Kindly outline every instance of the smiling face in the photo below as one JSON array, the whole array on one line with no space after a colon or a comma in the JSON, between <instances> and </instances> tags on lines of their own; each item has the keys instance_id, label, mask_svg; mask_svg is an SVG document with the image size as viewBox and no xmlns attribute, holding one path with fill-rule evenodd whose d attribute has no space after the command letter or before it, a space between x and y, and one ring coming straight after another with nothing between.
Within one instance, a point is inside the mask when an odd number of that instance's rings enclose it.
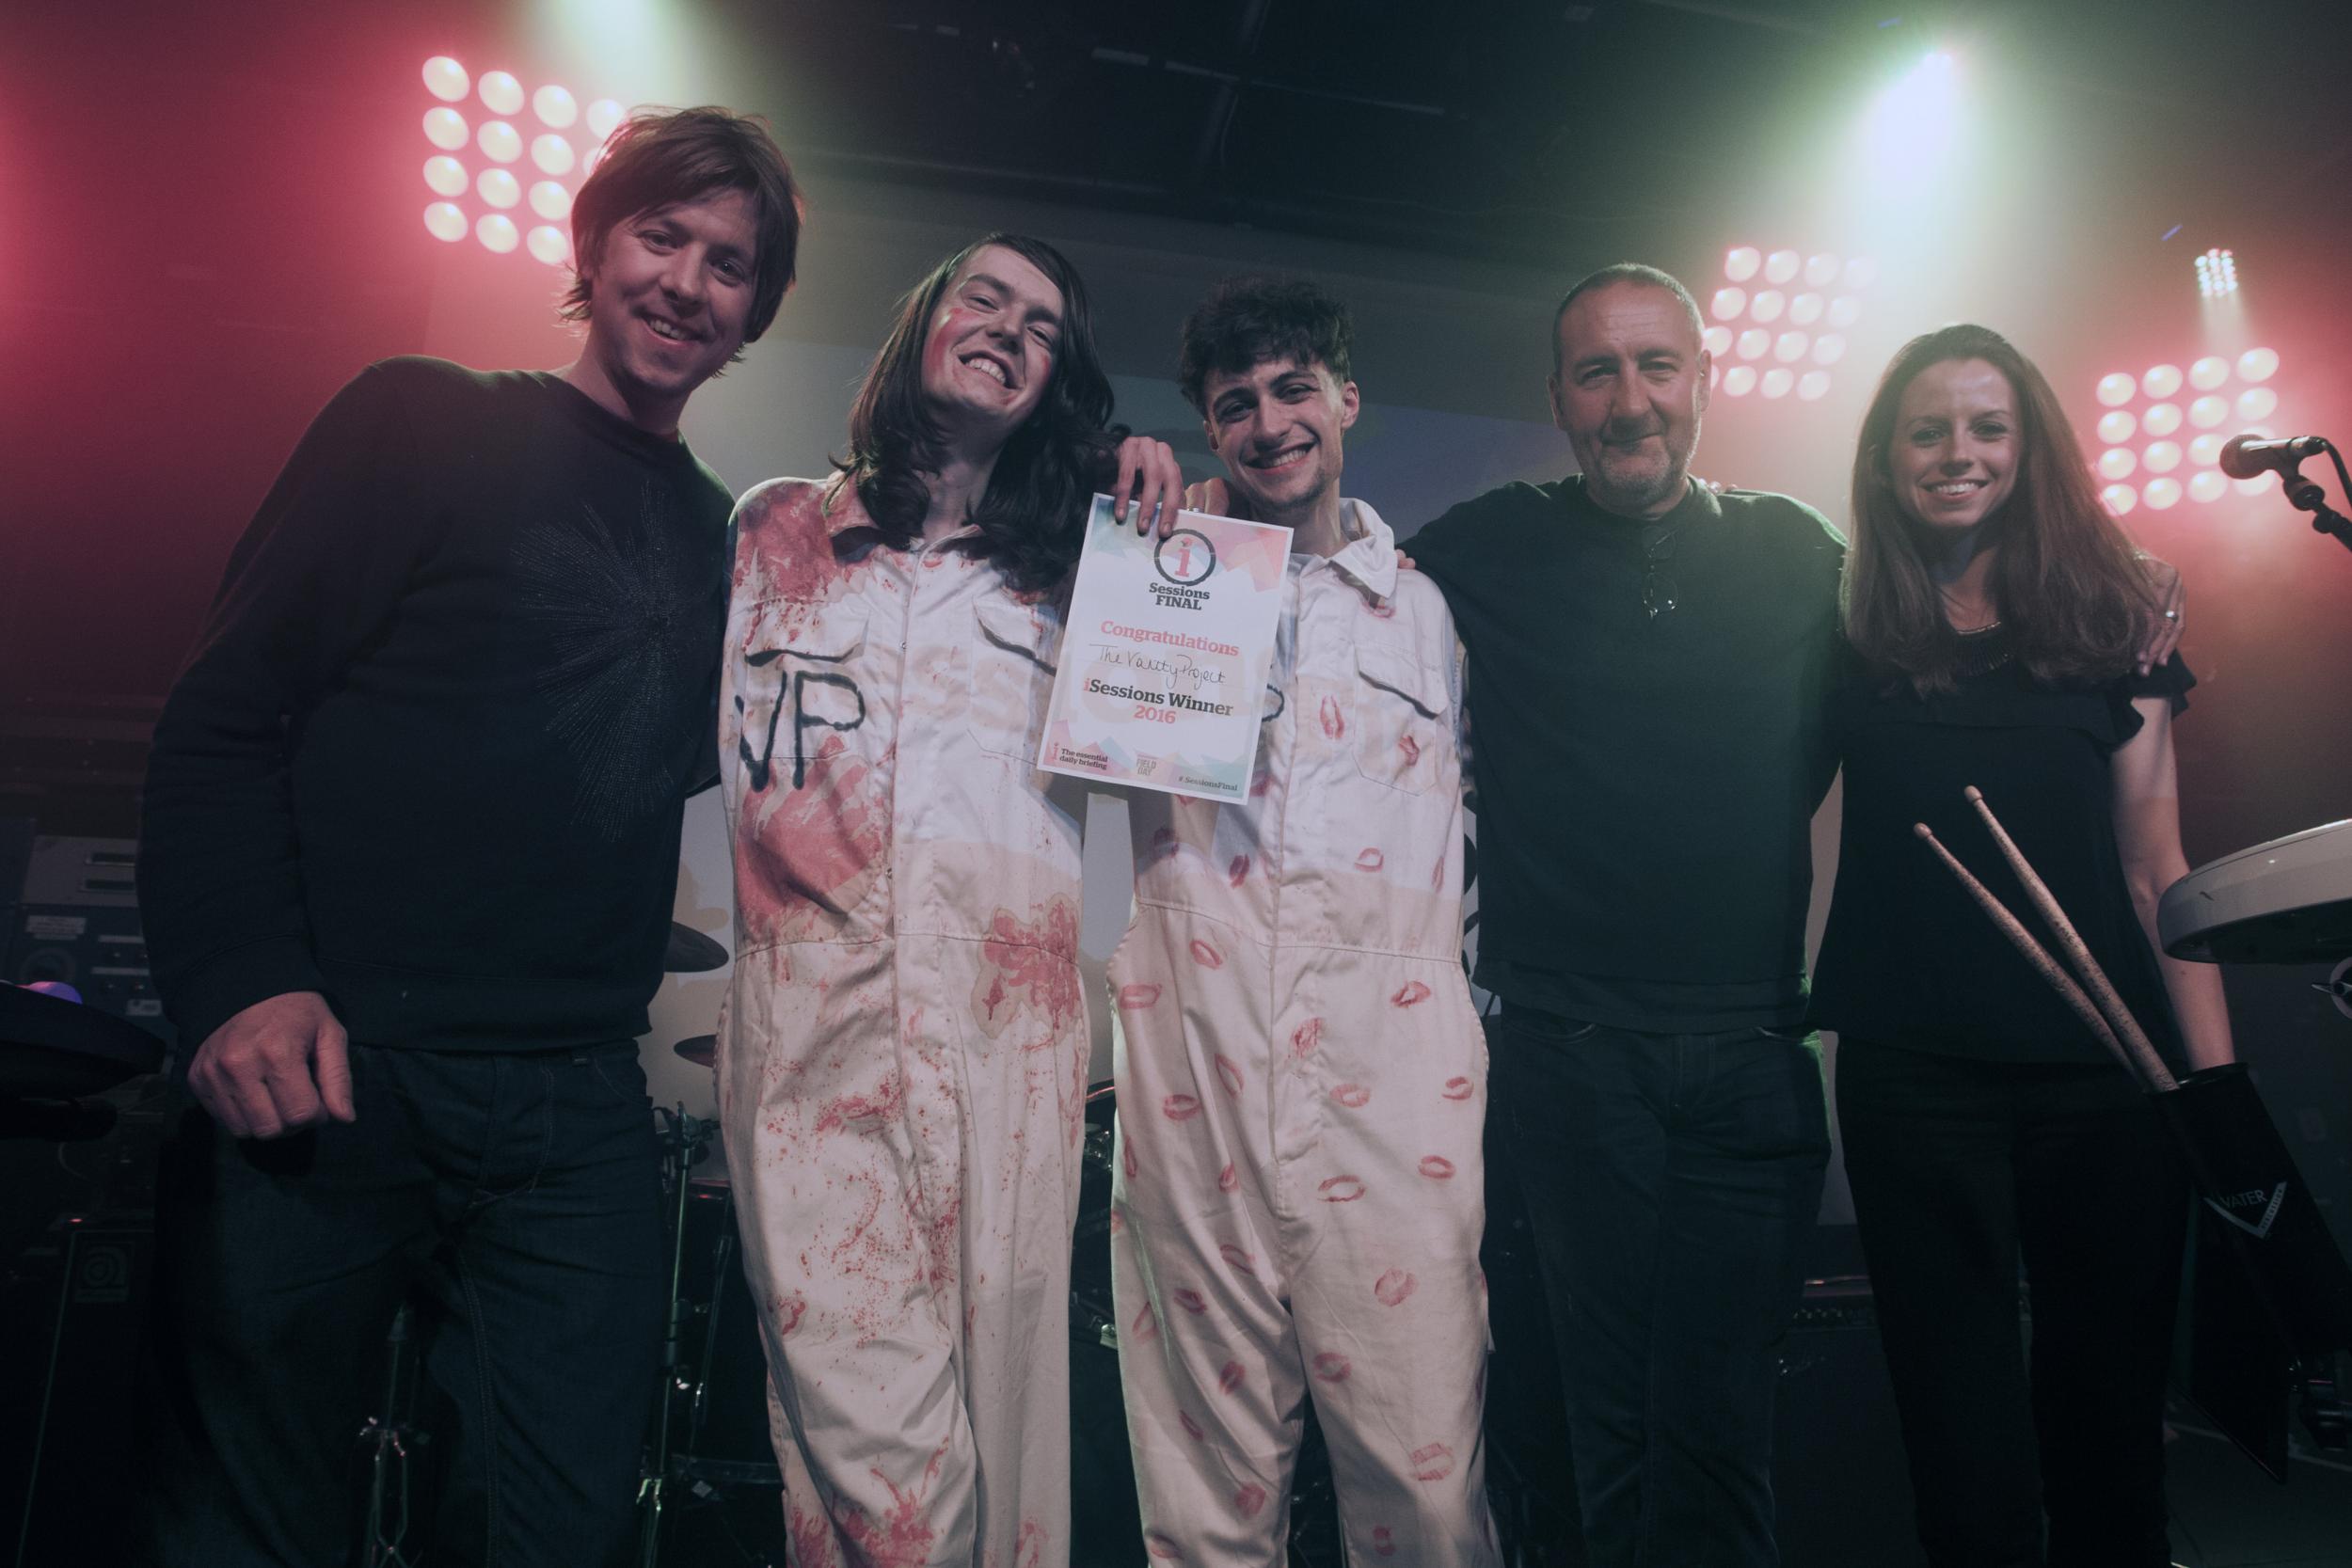
<instances>
[{"instance_id":1,"label":"smiling face","mask_svg":"<svg viewBox=\"0 0 2352 1568\"><path fill-rule=\"evenodd\" d=\"M1973 529L1994 515L2014 489L2020 465L2019 400L2006 374L1981 358L1933 363L1915 374L1901 393L1885 459L1886 476L1899 509L1916 524L1939 531Z\"/></svg>"},{"instance_id":2,"label":"smiling face","mask_svg":"<svg viewBox=\"0 0 2352 1568\"><path fill-rule=\"evenodd\" d=\"M1571 440L1589 498L1610 513L1637 517L1661 516L1682 499L1708 396L1709 357L1684 303L1672 292L1647 282L1610 281L1575 299L1558 322L1560 369L1549 384L1555 423Z\"/></svg>"},{"instance_id":3,"label":"smiling face","mask_svg":"<svg viewBox=\"0 0 2352 1568\"><path fill-rule=\"evenodd\" d=\"M754 292L756 238L752 197L731 189L644 212L612 227L587 277L592 283L586 346L573 378L596 400L656 434L672 435L691 393L723 368L743 344Z\"/></svg>"},{"instance_id":4,"label":"smiling face","mask_svg":"<svg viewBox=\"0 0 2352 1568\"><path fill-rule=\"evenodd\" d=\"M1060 291L1036 265L1007 246L986 245L966 260L943 292L929 322L922 357L922 388L927 410L946 430L1004 440L1036 410L1050 384L1063 329L1064 302Z\"/></svg>"},{"instance_id":5,"label":"smiling face","mask_svg":"<svg viewBox=\"0 0 2352 1568\"><path fill-rule=\"evenodd\" d=\"M1356 384L1341 381L1319 359L1308 365L1286 357L1258 362L1244 372L1214 372L1203 380L1204 428L1211 450L1223 459L1233 485L1248 500L1252 517L1279 522L1316 506L1327 495L1336 496L1343 467L1343 432L1354 424L1360 407Z\"/></svg>"}]
</instances>

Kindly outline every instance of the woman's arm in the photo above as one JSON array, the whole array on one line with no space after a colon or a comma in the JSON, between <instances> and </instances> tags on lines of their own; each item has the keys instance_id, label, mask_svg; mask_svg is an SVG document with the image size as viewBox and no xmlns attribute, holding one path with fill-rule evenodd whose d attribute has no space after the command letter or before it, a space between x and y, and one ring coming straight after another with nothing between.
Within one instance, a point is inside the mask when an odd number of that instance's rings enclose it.
<instances>
[{"instance_id":1,"label":"woman's arm","mask_svg":"<svg viewBox=\"0 0 2352 1568\"><path fill-rule=\"evenodd\" d=\"M2144 935L2157 956L2165 985L2184 1036L2192 1069L2219 1065L2235 1059L2220 973L2214 964L2178 960L2164 954L2157 934L2157 907L2164 890L2188 871L2180 840L2177 769L2170 729L2171 708L2167 697L2136 698L2134 705L2144 721L2141 730L2112 759L2113 810L2124 877Z\"/></svg>"}]
</instances>

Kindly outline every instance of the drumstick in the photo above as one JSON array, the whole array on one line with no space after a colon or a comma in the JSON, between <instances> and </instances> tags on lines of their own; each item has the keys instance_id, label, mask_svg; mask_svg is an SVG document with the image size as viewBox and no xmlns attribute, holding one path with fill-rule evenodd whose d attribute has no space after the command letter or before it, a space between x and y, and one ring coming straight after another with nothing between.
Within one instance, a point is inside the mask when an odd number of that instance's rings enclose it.
<instances>
[{"instance_id":1,"label":"drumstick","mask_svg":"<svg viewBox=\"0 0 2352 1568\"><path fill-rule=\"evenodd\" d=\"M2005 937L2059 995L2127 1072L2140 1078L2139 1068L2082 989L2072 979L2016 917L1946 848L1924 821L1913 829L1968 891Z\"/></svg>"},{"instance_id":2,"label":"drumstick","mask_svg":"<svg viewBox=\"0 0 2352 1568\"><path fill-rule=\"evenodd\" d=\"M2137 1076L2152 1086L2167 1089L2175 1086L2168 1069L2056 899L1999 822L1979 790L1971 784L1963 792L1985 824L2091 995L2138 1065Z\"/></svg>"}]
</instances>

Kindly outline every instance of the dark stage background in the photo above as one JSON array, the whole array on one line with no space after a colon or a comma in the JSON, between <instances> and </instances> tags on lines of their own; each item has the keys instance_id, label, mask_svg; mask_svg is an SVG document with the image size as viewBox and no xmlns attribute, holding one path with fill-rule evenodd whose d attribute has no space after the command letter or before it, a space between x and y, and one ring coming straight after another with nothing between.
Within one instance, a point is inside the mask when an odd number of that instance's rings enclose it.
<instances>
[{"instance_id":1,"label":"dark stage background","mask_svg":"<svg viewBox=\"0 0 2352 1568\"><path fill-rule=\"evenodd\" d=\"M365 361L421 351L483 365L561 365L574 349L551 313L559 275L533 260L426 233L421 63L435 54L624 102L723 102L768 114L812 195L800 287L746 364L696 397L687 434L733 486L820 467L896 294L935 258L988 227L1027 228L1066 246L1091 280L1125 420L1173 440L1200 474L1212 466L1168 375L1181 314L1215 277L1246 267L1315 272L1354 302L1368 418L1350 442L1351 484L1405 530L1490 483L1565 470L1566 446L1545 423L1546 323L1559 289L1590 266L1633 257L1676 270L1708 304L1733 245L1871 257L1878 266L1822 399L1717 396L1697 466L1706 476L1797 493L1840 518L1853 425L1876 370L1910 333L1963 316L2003 328L2053 375L2095 458L2098 378L2267 345L2280 353L2273 431L2352 440L2351 123L2343 88L2352 28L2341 5L2158 0L2141 4L1557 3L1219 0L1101 6L906 0L308 5L14 7L0 73L0 689L10 710L140 712L167 687L237 534L312 411ZM2133 511L2125 524L2188 577L2196 703L2178 734L2191 861L2345 816L2352 764L2352 556L2311 533L2275 492ZM2229 979L2243 1048L2341 1234L2352 1241L2352 1032L2296 971L2238 970ZM0 813L119 822L128 800L78 800L54 782L23 785ZM2190 259L2212 245L2233 250L2243 292L2201 301ZM707 876L683 904L716 916ZM1948 73L1916 73L1933 49L1950 52Z\"/></svg>"}]
</instances>

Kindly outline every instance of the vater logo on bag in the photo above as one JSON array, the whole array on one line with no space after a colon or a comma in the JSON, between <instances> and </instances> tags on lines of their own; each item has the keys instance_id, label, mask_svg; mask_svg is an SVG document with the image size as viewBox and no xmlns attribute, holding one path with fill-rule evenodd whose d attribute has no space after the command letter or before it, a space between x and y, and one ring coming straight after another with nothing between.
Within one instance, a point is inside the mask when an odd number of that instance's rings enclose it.
<instances>
[{"instance_id":1,"label":"vater logo on bag","mask_svg":"<svg viewBox=\"0 0 2352 1568\"><path fill-rule=\"evenodd\" d=\"M2209 1196L2204 1201L2223 1219L2258 1239L2265 1239L2282 1206L2288 1184L2282 1180L2276 1189L2266 1194L2261 1189L2250 1189L2217 1199ZM2251 1223L2233 1212L2233 1209L2258 1209L2263 1212L2259 1225Z\"/></svg>"}]
</instances>

